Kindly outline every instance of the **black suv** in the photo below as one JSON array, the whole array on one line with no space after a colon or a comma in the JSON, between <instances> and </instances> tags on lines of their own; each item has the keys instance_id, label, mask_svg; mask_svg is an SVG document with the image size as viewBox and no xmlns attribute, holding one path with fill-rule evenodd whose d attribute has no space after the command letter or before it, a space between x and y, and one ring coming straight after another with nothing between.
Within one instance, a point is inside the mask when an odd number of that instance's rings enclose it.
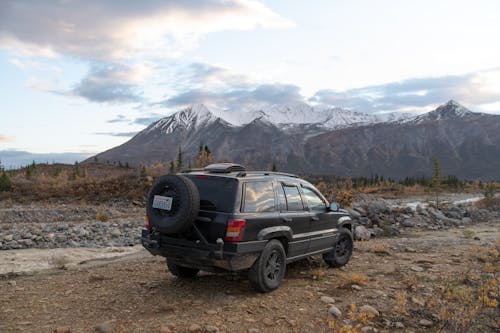
<instances>
[{"instance_id":1,"label":"black suv","mask_svg":"<svg viewBox=\"0 0 500 333\"><path fill-rule=\"evenodd\" d=\"M188 170L175 175L167 175L157 178L149 191L147 199L147 228L142 231L142 244L150 253L167 257L167 264L171 273L179 277L194 277L200 270L215 271L219 270L236 271L249 270L249 279L253 287L260 292L268 292L277 288L284 276L287 263L321 253L325 261L330 267L341 267L349 261L353 249L352 222L347 212L339 209L336 203L330 204L313 185L291 174L263 171L247 171L241 165L228 163L211 164L202 170Z\"/></svg>"}]
</instances>

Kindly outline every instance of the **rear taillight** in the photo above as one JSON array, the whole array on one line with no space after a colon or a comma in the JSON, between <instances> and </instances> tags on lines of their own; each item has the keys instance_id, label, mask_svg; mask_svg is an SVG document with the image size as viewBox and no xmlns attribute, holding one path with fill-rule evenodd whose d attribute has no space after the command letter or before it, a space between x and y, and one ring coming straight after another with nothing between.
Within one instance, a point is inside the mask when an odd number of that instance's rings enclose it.
<instances>
[{"instance_id":1,"label":"rear taillight","mask_svg":"<svg viewBox=\"0 0 500 333\"><path fill-rule=\"evenodd\" d=\"M146 228L147 230L151 230L151 227L148 215L146 215L145 214L144 219L146 223Z\"/></svg>"},{"instance_id":2,"label":"rear taillight","mask_svg":"<svg viewBox=\"0 0 500 333\"><path fill-rule=\"evenodd\" d=\"M226 234L224 239L226 240L224 241L235 242L240 241L243 239L243 235L246 222L244 219L228 219L227 224Z\"/></svg>"}]
</instances>

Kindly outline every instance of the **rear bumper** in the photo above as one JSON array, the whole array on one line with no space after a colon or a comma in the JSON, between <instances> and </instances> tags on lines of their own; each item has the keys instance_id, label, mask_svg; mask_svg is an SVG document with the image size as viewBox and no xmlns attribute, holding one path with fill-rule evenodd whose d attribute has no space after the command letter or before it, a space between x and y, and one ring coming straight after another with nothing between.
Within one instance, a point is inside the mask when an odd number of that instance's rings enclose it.
<instances>
[{"instance_id":1,"label":"rear bumper","mask_svg":"<svg viewBox=\"0 0 500 333\"><path fill-rule=\"evenodd\" d=\"M246 242L230 242L224 243L222 239L215 244L197 242L179 239L158 234L152 234L145 228L142 232L142 245L152 254L167 257L182 265L204 269L219 268L231 271L245 270L251 267L260 254L267 241L263 240Z\"/></svg>"}]
</instances>

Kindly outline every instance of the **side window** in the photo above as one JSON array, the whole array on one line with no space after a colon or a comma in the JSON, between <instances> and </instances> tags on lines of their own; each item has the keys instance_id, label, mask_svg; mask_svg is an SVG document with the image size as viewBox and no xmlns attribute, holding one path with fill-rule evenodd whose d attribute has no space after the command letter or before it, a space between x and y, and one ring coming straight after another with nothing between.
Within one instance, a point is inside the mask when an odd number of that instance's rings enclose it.
<instances>
[{"instance_id":1,"label":"side window","mask_svg":"<svg viewBox=\"0 0 500 333\"><path fill-rule=\"evenodd\" d=\"M243 212L254 213L275 211L275 199L273 187L272 182L268 181L263 181L259 182L249 182L245 183Z\"/></svg>"},{"instance_id":2,"label":"side window","mask_svg":"<svg viewBox=\"0 0 500 333\"><path fill-rule=\"evenodd\" d=\"M285 193L287 204L288 211L300 211L304 210L304 206L299 192L298 188L295 186L284 185L283 188Z\"/></svg>"},{"instance_id":3,"label":"side window","mask_svg":"<svg viewBox=\"0 0 500 333\"><path fill-rule=\"evenodd\" d=\"M310 210L324 210L326 209L326 205L323 201L315 192L308 188L304 187L302 189L307 201Z\"/></svg>"},{"instance_id":4,"label":"side window","mask_svg":"<svg viewBox=\"0 0 500 333\"><path fill-rule=\"evenodd\" d=\"M287 202L285 197L285 193L283 189L283 187L281 183L278 183L277 187L277 191L279 203L279 210L282 211L286 211L287 209Z\"/></svg>"}]
</instances>

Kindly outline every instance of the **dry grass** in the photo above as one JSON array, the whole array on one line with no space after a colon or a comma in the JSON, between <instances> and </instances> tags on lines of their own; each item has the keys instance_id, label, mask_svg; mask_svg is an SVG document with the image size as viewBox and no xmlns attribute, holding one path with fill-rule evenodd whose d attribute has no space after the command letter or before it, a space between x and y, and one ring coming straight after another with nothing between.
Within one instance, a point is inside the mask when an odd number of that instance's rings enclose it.
<instances>
[{"instance_id":1,"label":"dry grass","mask_svg":"<svg viewBox=\"0 0 500 333\"><path fill-rule=\"evenodd\" d=\"M58 269L63 270L67 268L66 266L68 263L69 262L67 258L63 255L54 255L48 259L48 263L54 268Z\"/></svg>"},{"instance_id":2,"label":"dry grass","mask_svg":"<svg viewBox=\"0 0 500 333\"><path fill-rule=\"evenodd\" d=\"M394 309L395 311L405 315L409 314L406 308L408 300L408 295L406 290L400 290L396 292L395 297L395 304Z\"/></svg>"},{"instance_id":3,"label":"dry grass","mask_svg":"<svg viewBox=\"0 0 500 333\"><path fill-rule=\"evenodd\" d=\"M487 209L489 210L500 211L500 197L494 197L492 198L484 198L476 202L476 206L479 208Z\"/></svg>"},{"instance_id":4,"label":"dry grass","mask_svg":"<svg viewBox=\"0 0 500 333\"><path fill-rule=\"evenodd\" d=\"M468 229L464 229L466 230L463 230L462 235L463 233L464 238L468 238L468 239L472 238L477 234L472 230Z\"/></svg>"},{"instance_id":5,"label":"dry grass","mask_svg":"<svg viewBox=\"0 0 500 333\"><path fill-rule=\"evenodd\" d=\"M368 279L367 275L351 272L341 272L337 274L338 278L339 288L349 288L353 285L358 284L362 284L361 285L366 283Z\"/></svg>"},{"instance_id":6,"label":"dry grass","mask_svg":"<svg viewBox=\"0 0 500 333\"><path fill-rule=\"evenodd\" d=\"M338 333L356 333L361 332L361 329L369 324L370 320L375 317L373 314L364 312L358 310L355 304L351 304L350 309L348 313L345 318L341 318L336 320L329 320L329 326L333 332Z\"/></svg>"},{"instance_id":7,"label":"dry grass","mask_svg":"<svg viewBox=\"0 0 500 333\"><path fill-rule=\"evenodd\" d=\"M0 192L0 200L12 200L18 203L29 203L33 201L47 201L68 202L83 201L93 203L98 203L120 199L130 201L143 201L150 185L151 181L140 176L139 170L103 164L91 163L76 165L52 164L38 164L34 167L30 166L29 178L26 172L27 168L9 171L12 184L11 190L6 192Z\"/></svg>"},{"instance_id":8,"label":"dry grass","mask_svg":"<svg viewBox=\"0 0 500 333\"><path fill-rule=\"evenodd\" d=\"M375 243L370 247L371 252L378 254L385 255L389 255L391 254L386 244L380 243Z\"/></svg>"},{"instance_id":9,"label":"dry grass","mask_svg":"<svg viewBox=\"0 0 500 333\"><path fill-rule=\"evenodd\" d=\"M435 320L437 331L450 332L480 332L493 331L494 328L498 328L500 317L498 311L500 296L499 252L500 248L500 240L496 239L496 242L486 247L472 247L470 251L472 260L476 260L481 264L472 266L462 274L444 274L437 280L431 282L427 281L426 286L432 288L432 293L424 294L425 307L414 309L408 308L406 300L408 291L397 291L395 299L395 309L409 310L409 315L417 314ZM406 273L402 279L404 285L413 292L417 291L420 277L414 274Z\"/></svg>"}]
</instances>

